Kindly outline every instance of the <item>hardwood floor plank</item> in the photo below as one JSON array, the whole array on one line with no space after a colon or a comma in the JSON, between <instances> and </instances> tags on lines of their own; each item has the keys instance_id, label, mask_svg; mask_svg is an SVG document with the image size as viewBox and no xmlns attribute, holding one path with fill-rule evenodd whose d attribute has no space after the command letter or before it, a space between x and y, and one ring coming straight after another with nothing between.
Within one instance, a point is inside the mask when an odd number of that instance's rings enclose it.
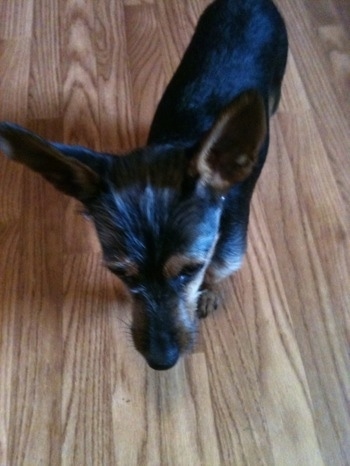
<instances>
[{"instance_id":1,"label":"hardwood floor plank","mask_svg":"<svg viewBox=\"0 0 350 466\"><path fill-rule=\"evenodd\" d=\"M33 13L34 0L2 0L0 6L0 17L2 20L0 23L0 39L9 39L30 38L32 37Z\"/></svg>"},{"instance_id":2,"label":"hardwood floor plank","mask_svg":"<svg viewBox=\"0 0 350 466\"><path fill-rule=\"evenodd\" d=\"M281 124L281 131L284 135L286 145L291 158L291 164L295 172L294 177L297 191L302 193L303 209L307 218L318 250L317 254L323 265L325 277L333 296L331 301L335 304L335 299L344 301L335 307L340 309L339 317L343 314L343 310L350 308L350 297L345 287L346 283L338 277L348 277L350 258L349 253L350 249L349 239L346 233L349 227L349 222L344 201L341 196L326 152L316 125L311 114L307 113L298 117L289 118L283 115L280 120ZM296 142L295 135L302 130L306 136L302 141L303 145L299 145L300 140ZM304 154L308 154L307 159ZM332 267L327 267L328 263Z\"/></svg>"},{"instance_id":3,"label":"hardwood floor plank","mask_svg":"<svg viewBox=\"0 0 350 466\"><path fill-rule=\"evenodd\" d=\"M270 437L276 439L273 443L273 451L276 464L323 464L322 456L319 447L313 417L311 399L304 366L295 333L294 327L285 293L285 283L279 273L279 269L270 238L267 234L267 228L260 228L264 223L261 213L263 212L262 206L257 203L252 215L250 267L254 271L255 279L253 287L257 295L256 300L257 314L261 320L259 347L260 358L261 362L260 373L262 380L264 405L267 413L267 420L270 432ZM279 428L281 432L291 429L290 434L276 442ZM261 276L256 276L256 271L260 271ZM258 231L256 225L260 226ZM275 286L276 290L272 291Z\"/></svg>"},{"instance_id":4,"label":"hardwood floor plank","mask_svg":"<svg viewBox=\"0 0 350 466\"><path fill-rule=\"evenodd\" d=\"M347 207L347 215L349 215L349 193L347 179L345 175L350 168L350 161L347 155L350 151L350 140L348 136L350 129L348 117L349 108L346 95L339 99L336 92L336 80L333 82L328 62L316 33L316 29L305 2L301 0L292 1L287 0L275 2L282 7L290 25L294 24L299 27L289 27L291 50L296 61L299 73L304 85L314 113L314 117L319 129L322 139L327 150L340 191Z\"/></svg>"},{"instance_id":5,"label":"hardwood floor plank","mask_svg":"<svg viewBox=\"0 0 350 466\"><path fill-rule=\"evenodd\" d=\"M22 214L22 186L23 166L15 165L2 156L0 162L0 210L1 214L0 221L0 229L1 235L8 225L12 225L13 221L18 221Z\"/></svg>"},{"instance_id":6,"label":"hardwood floor plank","mask_svg":"<svg viewBox=\"0 0 350 466\"><path fill-rule=\"evenodd\" d=\"M336 290L332 290L331 270L328 266L328 260L322 259L337 243L313 234L310 219L305 212L304 197L300 195L301 186L297 175L292 174L293 165L288 159L288 153L291 160L298 156L294 137L289 139L293 147L293 151L287 153L284 143L284 134L275 121L275 135L265 173L259 184L259 193L268 197L263 202L270 207L264 209L280 268L283 273L284 287L303 360L311 393L317 393L317 403L313 403L315 419L328 418L327 431L323 431L323 423L319 424L317 431L325 462L329 465L330 457L335 464L347 464L341 455L337 456L333 446L339 442L346 459L345 441L349 415L344 387L349 386L349 378L345 367L350 367L346 354L346 325L349 293L342 287L349 283L349 269L341 255L346 251L338 250L333 260L336 264L340 258L341 274L335 273L339 281ZM342 367L336 378L328 379L328 368L333 366L335 353L337 361ZM343 413L336 421L332 414L339 411ZM301 173L305 176L310 176L310 170L306 168ZM276 226L276 211L281 218L280 222ZM310 183L305 186L310 190L315 183ZM269 182L271 178L278 180L274 185ZM299 154L304 158L304 149ZM334 402L340 403L337 407L333 406ZM295 242L296 236L301 241ZM307 136L303 142L309 141ZM316 151L315 158L320 153Z\"/></svg>"},{"instance_id":7,"label":"hardwood floor plank","mask_svg":"<svg viewBox=\"0 0 350 466\"><path fill-rule=\"evenodd\" d=\"M109 354L107 344L108 316L107 312L108 290L104 288L106 271L101 268L99 255L93 254L71 255L65 259L64 275L63 340L63 348L62 427L63 437L61 465L75 465L81 463L81 458L85 458L86 464L115 464L112 433L111 402L111 391L109 378L104 375L110 372ZM75 277L81 275L81 280L77 283Z\"/></svg>"},{"instance_id":8,"label":"hardwood floor plank","mask_svg":"<svg viewBox=\"0 0 350 466\"><path fill-rule=\"evenodd\" d=\"M259 458L260 464L274 465L273 453L265 418L264 407L261 403L261 392L255 367L254 360L249 341L246 336L245 326L241 326L236 316L238 306L229 301L225 307L225 313L214 315L203 326L210 386L218 442L220 453L220 464L249 464ZM236 321L227 323L231 312L234 316Z\"/></svg>"},{"instance_id":9,"label":"hardwood floor plank","mask_svg":"<svg viewBox=\"0 0 350 466\"><path fill-rule=\"evenodd\" d=\"M63 78L64 140L72 144L82 145L95 149L100 148L99 130L99 112L97 82L97 67L93 40L94 28L94 9L92 0L70 0L61 11L61 20L63 27L61 38Z\"/></svg>"},{"instance_id":10,"label":"hardwood floor plank","mask_svg":"<svg viewBox=\"0 0 350 466\"><path fill-rule=\"evenodd\" d=\"M101 143L104 151L116 153L116 152L130 150L136 146L133 115L134 104L131 85L129 59L127 52L125 15L122 2L112 2L104 0L95 5L95 46L97 54L98 95L99 101Z\"/></svg>"},{"instance_id":11,"label":"hardwood floor plank","mask_svg":"<svg viewBox=\"0 0 350 466\"><path fill-rule=\"evenodd\" d=\"M333 0L333 5L337 12L338 21L340 21L343 25L344 31L346 31L349 38L350 38L349 28L348 27L350 23L350 6L348 1L346 0Z\"/></svg>"},{"instance_id":12,"label":"hardwood floor plank","mask_svg":"<svg viewBox=\"0 0 350 466\"><path fill-rule=\"evenodd\" d=\"M59 0L50 0L50 6L48 9L46 0L36 0L34 4L33 35L31 46L30 74L29 83L28 110L30 119L48 119L59 118L61 111L60 93L61 85L60 49L59 48L60 41L59 30Z\"/></svg>"},{"instance_id":13,"label":"hardwood floor plank","mask_svg":"<svg viewBox=\"0 0 350 466\"><path fill-rule=\"evenodd\" d=\"M139 6L125 6L125 12L127 51L129 62L132 87L134 108L133 109L136 137L136 142L138 146L145 144L149 129L150 122L153 116L155 104L154 103L159 100L162 92L166 84L166 80L159 50L160 42L160 38L153 5L141 5Z\"/></svg>"},{"instance_id":14,"label":"hardwood floor plank","mask_svg":"<svg viewBox=\"0 0 350 466\"><path fill-rule=\"evenodd\" d=\"M31 43L29 38L23 38L9 39L0 42L0 69L2 70L0 84L0 99L1 103L0 112L0 118L14 121L20 123L26 121L28 110L28 81L30 66L30 47Z\"/></svg>"},{"instance_id":15,"label":"hardwood floor plank","mask_svg":"<svg viewBox=\"0 0 350 466\"><path fill-rule=\"evenodd\" d=\"M150 428L153 417L153 406L148 403L148 399L153 402L155 398L149 399L155 395L151 388L158 384L152 380L152 373L148 378L146 366L143 362L141 355L134 350L130 329L131 321L131 304L130 297L121 283L110 277L113 283L114 302L111 301L109 311L109 339L111 370L110 374L112 398L111 410L112 414L115 464L161 464L159 448L160 438L160 425L154 422ZM132 448L130 448L130 432L132 432Z\"/></svg>"},{"instance_id":16,"label":"hardwood floor plank","mask_svg":"<svg viewBox=\"0 0 350 466\"><path fill-rule=\"evenodd\" d=\"M18 301L17 295L19 280L19 272L21 261L21 255L19 251L20 231L18 222L0 223L0 243L4 251L1 255L0 268L0 301L6 312L2 311L0 314L0 419L0 464L9 464L9 453L11 400L12 374L16 367L13 363L14 355L15 329L15 312Z\"/></svg>"},{"instance_id":17,"label":"hardwood floor plank","mask_svg":"<svg viewBox=\"0 0 350 466\"><path fill-rule=\"evenodd\" d=\"M198 354L190 358L186 366L183 361L172 373L161 374L158 380L158 388L152 386L152 399L154 394L154 389L157 390L158 405L157 416L152 420L160 426L160 433L164 432L169 434L163 436L161 446L161 462L165 461L170 465L186 465L193 461L196 464L219 464L219 457L210 399L210 394L206 364L203 355ZM214 442L207 443L207 438L214 438ZM152 432L152 423L149 427Z\"/></svg>"},{"instance_id":18,"label":"hardwood floor plank","mask_svg":"<svg viewBox=\"0 0 350 466\"><path fill-rule=\"evenodd\" d=\"M28 173L23 182L23 197L25 204L21 219L20 273L16 289L16 302L14 312L13 368L11 384L11 397L8 460L8 464L59 464L61 439L59 426L56 421L60 413L59 405L61 396L61 354L60 313L63 292L60 288L62 281L62 234L55 194L51 197L52 188L48 188L45 182L35 175Z\"/></svg>"},{"instance_id":19,"label":"hardwood floor plank","mask_svg":"<svg viewBox=\"0 0 350 466\"><path fill-rule=\"evenodd\" d=\"M167 81L169 81L180 62L183 53L190 41L199 16L206 4L202 0L194 0L196 1L172 2L157 2L155 5L157 18L159 25L159 31L161 39L162 56L166 73Z\"/></svg>"},{"instance_id":20,"label":"hardwood floor plank","mask_svg":"<svg viewBox=\"0 0 350 466\"><path fill-rule=\"evenodd\" d=\"M339 101L346 100L347 104L346 108L350 109L350 99L348 90L349 78L349 67L350 39L348 32L349 24L344 27L338 20L337 5L326 0L322 0L317 9L308 7L309 16L314 30L315 30L318 38L318 45L322 48L323 56L326 58L325 63L332 74L330 77L331 81L337 84L334 89L337 94ZM342 16L346 16L345 8L342 12ZM348 3L347 9L350 16L350 7ZM347 116L350 117L350 110Z\"/></svg>"},{"instance_id":21,"label":"hardwood floor plank","mask_svg":"<svg viewBox=\"0 0 350 466\"><path fill-rule=\"evenodd\" d=\"M312 109L311 104L307 96L307 93L297 67L295 59L292 52L289 51L287 66L287 71L283 82L282 93L278 113L298 114L301 112L306 112Z\"/></svg>"}]
</instances>

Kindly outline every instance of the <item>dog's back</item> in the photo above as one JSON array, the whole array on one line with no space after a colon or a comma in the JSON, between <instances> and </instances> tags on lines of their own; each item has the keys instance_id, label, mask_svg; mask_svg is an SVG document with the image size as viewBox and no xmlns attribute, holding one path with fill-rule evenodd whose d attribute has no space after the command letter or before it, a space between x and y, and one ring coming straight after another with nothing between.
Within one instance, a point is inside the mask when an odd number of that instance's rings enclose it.
<instances>
[{"instance_id":1,"label":"dog's back","mask_svg":"<svg viewBox=\"0 0 350 466\"><path fill-rule=\"evenodd\" d=\"M263 97L266 109L272 114L278 106L281 84L286 64L288 44L284 22L274 4L269 0L216 0L202 14L191 42L177 70L167 88L158 106L149 134L149 143L163 142L188 145L196 143L211 126L219 113L238 95L248 89L256 89Z\"/></svg>"}]
</instances>

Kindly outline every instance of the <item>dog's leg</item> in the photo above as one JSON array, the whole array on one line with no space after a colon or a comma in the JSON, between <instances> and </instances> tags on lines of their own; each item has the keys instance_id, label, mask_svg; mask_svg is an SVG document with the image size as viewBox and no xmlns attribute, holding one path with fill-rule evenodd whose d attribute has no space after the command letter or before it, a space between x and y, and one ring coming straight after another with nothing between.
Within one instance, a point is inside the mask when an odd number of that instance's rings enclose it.
<instances>
[{"instance_id":1,"label":"dog's leg","mask_svg":"<svg viewBox=\"0 0 350 466\"><path fill-rule=\"evenodd\" d=\"M201 295L199 300L197 313L200 318L205 318L212 312L216 310L220 303L220 298L216 288L217 283L228 277L239 269L242 263L246 247L246 240L247 222L238 225L231 231L228 229L222 233L215 250L214 255L207 269L204 280Z\"/></svg>"}]
</instances>

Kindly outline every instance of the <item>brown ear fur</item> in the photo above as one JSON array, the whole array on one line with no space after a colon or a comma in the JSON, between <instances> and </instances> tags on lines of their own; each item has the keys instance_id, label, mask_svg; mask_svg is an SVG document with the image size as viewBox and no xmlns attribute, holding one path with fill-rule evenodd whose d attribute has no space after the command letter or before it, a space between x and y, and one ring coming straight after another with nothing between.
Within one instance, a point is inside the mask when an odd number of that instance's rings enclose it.
<instances>
[{"instance_id":1,"label":"brown ear fur","mask_svg":"<svg viewBox=\"0 0 350 466\"><path fill-rule=\"evenodd\" d=\"M96 194L100 184L100 180L99 175L82 163L77 160L66 157L46 141L35 134L17 125L9 123L0 123L0 149L11 159L26 166L40 174L57 188L67 194L83 200Z\"/></svg>"},{"instance_id":2,"label":"brown ear fur","mask_svg":"<svg viewBox=\"0 0 350 466\"><path fill-rule=\"evenodd\" d=\"M218 190L227 190L236 183L244 180L250 175L258 159L259 152L265 140L267 132L266 114L263 100L258 92L251 90L241 94L225 109L205 138L198 154L194 161L197 172L204 183Z\"/></svg>"}]
</instances>

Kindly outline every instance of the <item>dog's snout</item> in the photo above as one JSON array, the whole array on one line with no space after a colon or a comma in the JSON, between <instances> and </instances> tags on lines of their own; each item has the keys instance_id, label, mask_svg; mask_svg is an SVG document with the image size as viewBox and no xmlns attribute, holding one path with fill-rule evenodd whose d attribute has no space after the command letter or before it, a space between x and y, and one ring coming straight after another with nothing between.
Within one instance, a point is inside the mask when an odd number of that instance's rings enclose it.
<instances>
[{"instance_id":1,"label":"dog's snout","mask_svg":"<svg viewBox=\"0 0 350 466\"><path fill-rule=\"evenodd\" d=\"M175 365L179 358L180 352L179 345L174 341L166 334L162 334L152 341L146 358L148 364L152 369L157 370L166 370L171 368Z\"/></svg>"}]
</instances>

